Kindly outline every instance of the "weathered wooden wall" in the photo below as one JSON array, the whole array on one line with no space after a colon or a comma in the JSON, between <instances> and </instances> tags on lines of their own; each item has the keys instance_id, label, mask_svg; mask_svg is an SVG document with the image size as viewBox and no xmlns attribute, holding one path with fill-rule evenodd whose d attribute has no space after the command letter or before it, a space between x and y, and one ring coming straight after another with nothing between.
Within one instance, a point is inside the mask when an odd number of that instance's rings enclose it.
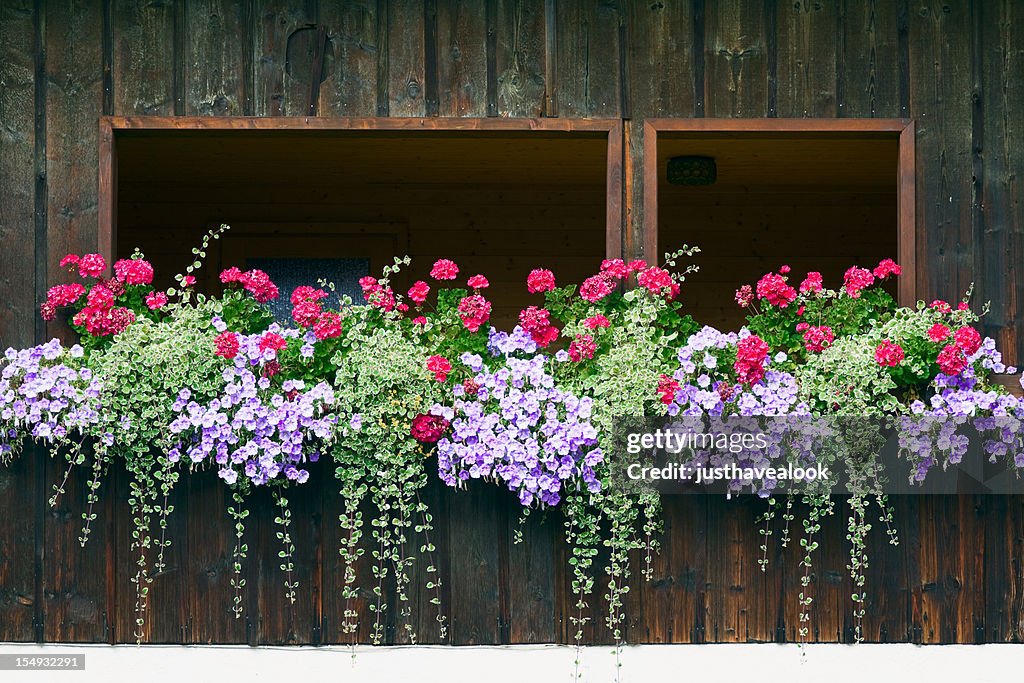
<instances>
[{"instance_id":1,"label":"weathered wooden wall","mask_svg":"<svg viewBox=\"0 0 1024 683\"><path fill-rule=\"evenodd\" d=\"M919 276L924 297L955 298L973 281L979 299L993 302L984 331L1024 359L1019 313L1024 290L1024 208L1019 197L1024 158L1017 149L1024 129L1024 12L1015 0L731 1L371 0L360 2L233 0L3 0L0 7L0 333L3 345L25 345L54 333L34 315L57 259L67 252L97 247L97 117L102 114L223 115L419 116L620 117L627 121L627 189L633 200L624 242L630 256L640 253L642 120L649 117L913 117L917 123ZM1024 640L1024 505L1019 498L901 499L896 513L905 541L895 550L876 540L869 639L925 642ZM117 483L107 499L105 523L84 552L76 544L84 487L76 481L55 511L44 504L58 467L29 456L0 474L0 640L99 641L131 639L124 485ZM178 540L167 572L157 578L148 635L155 641L328 642L337 639L334 502L312 488L296 507L296 519L311 521L297 538L300 571L311 570L295 612L284 609L267 515L256 519L248 620L229 620L226 571L229 534L219 487L198 478L181 491L172 531ZM763 576L755 566L754 504L687 498L668 502L669 541L651 582L630 593L631 641L704 641L791 638L796 624L797 573L792 555ZM562 640L569 631L562 545L555 524L529 531L526 547L507 544L512 510L490 491L455 497L437 492L449 607L456 643ZM850 638L842 518L832 521L817 571L817 636L825 641ZM311 87L312 59L300 59L316 30L292 37L293 69L285 69L290 36L306 26L324 27L329 40L323 82ZM608 638L598 621L587 634L596 641Z\"/></svg>"}]
</instances>

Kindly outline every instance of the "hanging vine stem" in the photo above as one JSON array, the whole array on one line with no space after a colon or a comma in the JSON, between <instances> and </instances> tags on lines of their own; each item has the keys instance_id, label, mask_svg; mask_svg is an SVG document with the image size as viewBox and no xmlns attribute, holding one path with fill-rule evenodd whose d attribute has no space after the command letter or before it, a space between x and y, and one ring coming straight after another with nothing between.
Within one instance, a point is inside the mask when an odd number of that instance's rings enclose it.
<instances>
[{"instance_id":1,"label":"hanging vine stem","mask_svg":"<svg viewBox=\"0 0 1024 683\"><path fill-rule=\"evenodd\" d=\"M655 535L664 530L659 515L661 506L659 495L646 495L644 501L644 541L643 545L645 552L644 564L642 575L646 581L651 581L653 577L653 556L659 552L660 545Z\"/></svg>"},{"instance_id":2,"label":"hanging vine stem","mask_svg":"<svg viewBox=\"0 0 1024 683\"><path fill-rule=\"evenodd\" d=\"M360 508L366 492L366 484L360 479L351 480L344 477L344 468L339 467L337 474L342 480L341 495L344 502L344 510L339 516L340 528L347 533L342 539L339 551L344 563L343 585L342 592L345 602L342 624L342 634L350 636L350 645L354 648L356 644L358 625L358 611L354 609L352 604L358 593L356 586L357 576L355 565L364 552L359 545L362 535L362 514Z\"/></svg>"},{"instance_id":3,"label":"hanging vine stem","mask_svg":"<svg viewBox=\"0 0 1024 683\"><path fill-rule=\"evenodd\" d=\"M65 493L65 487L71 472L76 466L80 466L84 461L84 457L81 453L82 445L84 441L84 436L74 448L69 447L66 457L68 465L60 485L54 485L53 487L55 494L49 498L48 502L51 507L55 507L58 497ZM56 447L55 452L60 448ZM77 456L72 454L77 452Z\"/></svg>"},{"instance_id":4,"label":"hanging vine stem","mask_svg":"<svg viewBox=\"0 0 1024 683\"><path fill-rule=\"evenodd\" d=\"M854 589L850 599L855 603L853 612L854 620L855 642L863 642L863 618L865 614L865 593L864 588L866 581L865 571L868 566L868 561L866 545L866 536L872 526L866 522L866 510L868 503L867 496L857 493L850 498L850 515L848 519L848 530L847 539L851 542L850 557L848 568Z\"/></svg>"},{"instance_id":5,"label":"hanging vine stem","mask_svg":"<svg viewBox=\"0 0 1024 683\"><path fill-rule=\"evenodd\" d=\"M387 574L386 553L389 549L390 530L388 510L389 506L379 489L375 489L374 501L378 508L378 516L373 520L374 534L378 541L378 548L374 553L375 563L373 569L377 584L374 588L376 603L369 606L375 614L374 626L371 635L371 642L375 645L380 645L383 641L383 634L384 626L381 621L383 612L387 608L387 604L383 601L383 582Z\"/></svg>"},{"instance_id":6,"label":"hanging vine stem","mask_svg":"<svg viewBox=\"0 0 1024 683\"><path fill-rule=\"evenodd\" d=\"M578 680L581 676L583 629L590 618L583 615L588 606L586 598L593 591L594 579L590 572L600 539L599 532L599 519L583 498L585 494L578 492L574 496L566 499L566 542L570 546L572 555L568 561L573 569L572 589L577 599L575 606L577 611L570 619L576 629L574 636L575 657L574 662L574 678Z\"/></svg>"},{"instance_id":7,"label":"hanging vine stem","mask_svg":"<svg viewBox=\"0 0 1024 683\"><path fill-rule=\"evenodd\" d=\"M428 576L426 588L434 591L434 596L430 602L437 608L436 620L439 625L439 639L443 641L447 638L447 620L441 605L441 592L442 580L435 559L436 548L430 538L430 532L433 528L432 517L426 505L422 500L418 489L416 493L417 508L422 518L416 530L424 535L424 543L419 551L428 553L428 565L426 569Z\"/></svg>"},{"instance_id":8,"label":"hanging vine stem","mask_svg":"<svg viewBox=\"0 0 1024 683\"><path fill-rule=\"evenodd\" d=\"M295 603L298 583L293 577L294 567L293 559L295 547L290 536L291 513L288 504L287 498L281 494L279 489L274 490L274 499L280 510L279 516L275 518L275 523L282 527L281 531L276 532L276 536L281 542L283 548L279 552L279 557L282 561L279 568L286 573L285 596L291 605Z\"/></svg>"},{"instance_id":9,"label":"hanging vine stem","mask_svg":"<svg viewBox=\"0 0 1024 683\"><path fill-rule=\"evenodd\" d=\"M791 539L790 532L790 524L794 519L795 517L792 511L793 505L793 495L786 495L786 506L782 516L784 522L784 526L782 534L780 538L780 544L783 549L787 548Z\"/></svg>"},{"instance_id":10,"label":"hanging vine stem","mask_svg":"<svg viewBox=\"0 0 1024 683\"><path fill-rule=\"evenodd\" d=\"M99 499L98 491L101 486L102 479L107 469L106 453L102 451L95 451L92 470L92 475L87 485L87 508L82 514L83 522L82 535L79 539L80 547L85 547L91 533L91 524L98 516L94 511L95 505Z\"/></svg>"},{"instance_id":11,"label":"hanging vine stem","mask_svg":"<svg viewBox=\"0 0 1024 683\"><path fill-rule=\"evenodd\" d=\"M137 553L136 572L131 581L136 585L135 619L135 635L137 643L141 644L148 602L149 584L153 581L147 567L147 551L151 546L150 525L153 506L150 501L156 495L152 488L153 478L147 472L136 470L130 486L131 494L129 500L132 513L134 527L132 533L132 549Z\"/></svg>"},{"instance_id":12,"label":"hanging vine stem","mask_svg":"<svg viewBox=\"0 0 1024 683\"><path fill-rule=\"evenodd\" d=\"M408 574L408 568L412 560L406 556L406 549L407 537L406 530L411 524L411 497L407 495L403 485L402 492L395 500L398 515L394 520L395 527L394 550L392 554L392 559L395 575L395 590L397 599L401 606L397 614L403 619L403 628L411 644L416 644L416 633L411 621L412 610L409 603L408 588L410 581Z\"/></svg>"},{"instance_id":13,"label":"hanging vine stem","mask_svg":"<svg viewBox=\"0 0 1024 683\"><path fill-rule=\"evenodd\" d=\"M894 510L888 503L888 496L885 494L877 494L875 499L880 509L880 515L879 519L885 526L890 545L899 546L899 539L897 530L893 525Z\"/></svg>"},{"instance_id":14,"label":"hanging vine stem","mask_svg":"<svg viewBox=\"0 0 1024 683\"><path fill-rule=\"evenodd\" d=\"M771 535L771 522L774 520L777 502L774 495L767 500L768 507L766 511L761 517L759 521L763 521L764 525L760 532L762 538L762 542L760 547L761 553L761 558L757 561L762 572L765 573L768 563L768 547Z\"/></svg>"},{"instance_id":15,"label":"hanging vine stem","mask_svg":"<svg viewBox=\"0 0 1024 683\"><path fill-rule=\"evenodd\" d=\"M798 632L801 645L805 644L809 635L809 624L810 618L809 609L814 600L807 591L812 579L812 555L819 545L814 536L821 530L821 519L832 512L833 503L827 494L807 497L810 507L808 517L803 523L805 535L799 542L804 552L800 564L803 569L801 580L801 590L798 596L798 602L801 609Z\"/></svg>"},{"instance_id":16,"label":"hanging vine stem","mask_svg":"<svg viewBox=\"0 0 1024 683\"><path fill-rule=\"evenodd\" d=\"M622 627L625 620L624 597L629 591L628 580L630 576L629 551L643 546L636 534L636 523L640 508L629 495L619 495L612 498L613 504L605 507L605 513L610 521L610 534L605 544L610 550L609 561L606 571L608 578L608 612L606 618L606 624L612 633L615 642L614 649L616 664L616 681L618 681L621 668L621 651L624 640Z\"/></svg>"},{"instance_id":17,"label":"hanging vine stem","mask_svg":"<svg viewBox=\"0 0 1024 683\"><path fill-rule=\"evenodd\" d=\"M158 552L154 567L155 574L165 570L164 554L166 549L171 544L166 535L168 523L168 517L174 508L169 503L169 494L178 480L179 475L172 463L163 456L158 460L162 466L155 474L159 482L162 495L162 504L156 507L160 532L160 536L157 542Z\"/></svg>"},{"instance_id":18,"label":"hanging vine stem","mask_svg":"<svg viewBox=\"0 0 1024 683\"><path fill-rule=\"evenodd\" d=\"M230 584L234 590L232 610L236 619L240 618L244 611L242 597L242 592L246 585L246 581L242 576L243 563L247 556L248 548L244 542L245 520L249 515L249 510L244 508L244 498L241 492L236 489L232 491L233 505L228 506L228 514L234 520L235 532L235 542L232 553L232 568L233 574Z\"/></svg>"}]
</instances>

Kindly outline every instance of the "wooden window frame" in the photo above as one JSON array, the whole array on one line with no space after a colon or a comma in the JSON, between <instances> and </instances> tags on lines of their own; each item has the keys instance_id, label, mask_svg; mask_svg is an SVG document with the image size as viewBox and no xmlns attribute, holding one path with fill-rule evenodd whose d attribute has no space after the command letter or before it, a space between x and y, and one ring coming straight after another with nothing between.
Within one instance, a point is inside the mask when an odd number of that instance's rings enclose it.
<instances>
[{"instance_id":1,"label":"wooden window frame","mask_svg":"<svg viewBox=\"0 0 1024 683\"><path fill-rule=\"evenodd\" d=\"M605 241L607 258L621 258L623 249L624 201L623 186L623 123L621 119L426 118L366 117L361 118L299 117L214 117L100 116L98 199L98 251L112 264L117 245L117 150L116 141L118 134L131 131L343 131L421 131L425 133L441 131L488 132L604 133L607 138L606 169L606 202Z\"/></svg>"},{"instance_id":2,"label":"wooden window frame","mask_svg":"<svg viewBox=\"0 0 1024 683\"><path fill-rule=\"evenodd\" d=\"M900 305L913 306L917 301L918 283L924 275L917 270L917 253L919 242L917 235L916 210L915 123L909 119L648 119L644 121L643 218L642 235L644 254L649 258L658 251L658 162L657 149L659 133L680 132L697 135L704 133L762 133L768 135L775 133L818 135L841 134L845 137L898 137L897 208L897 261L903 268L906 276L899 278L898 297Z\"/></svg>"}]
</instances>

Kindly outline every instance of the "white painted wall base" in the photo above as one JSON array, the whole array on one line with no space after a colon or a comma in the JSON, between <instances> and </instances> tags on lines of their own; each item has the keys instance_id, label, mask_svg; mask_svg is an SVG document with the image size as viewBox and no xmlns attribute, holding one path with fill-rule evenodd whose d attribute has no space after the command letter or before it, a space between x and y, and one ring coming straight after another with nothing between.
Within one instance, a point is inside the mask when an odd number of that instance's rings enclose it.
<instances>
[{"instance_id":1,"label":"white painted wall base","mask_svg":"<svg viewBox=\"0 0 1024 683\"><path fill-rule=\"evenodd\" d=\"M85 672L0 672L0 681L91 682L197 683L238 681L380 683L573 683L575 651L570 646L442 647L431 646L382 648L360 647L353 652L345 648L256 648L225 646L105 646L0 644L0 654L50 655L73 653L85 654ZM654 645L626 647L621 653L621 683L688 681L704 683L741 681L772 682L885 683L890 680L973 683L1019 680L1024 672L1024 645L934 646L892 645L810 645L802 649L794 645ZM615 681L615 660L610 647L584 648L581 681L596 683Z\"/></svg>"}]
</instances>

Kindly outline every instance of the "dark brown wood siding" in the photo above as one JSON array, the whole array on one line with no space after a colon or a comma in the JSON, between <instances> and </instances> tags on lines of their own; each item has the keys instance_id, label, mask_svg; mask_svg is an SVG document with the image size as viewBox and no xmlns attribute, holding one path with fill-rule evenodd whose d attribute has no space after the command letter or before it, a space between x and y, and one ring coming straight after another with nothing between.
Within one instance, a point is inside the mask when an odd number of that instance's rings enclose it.
<instances>
[{"instance_id":1,"label":"dark brown wood siding","mask_svg":"<svg viewBox=\"0 0 1024 683\"><path fill-rule=\"evenodd\" d=\"M917 123L918 293L924 298L956 298L973 282L976 300L992 302L983 325L1015 361L1024 359L1019 307L1024 294L1024 212L1019 185L1024 174L1024 11L1016 0L617 1L491 0L484 1L164 0L155 2L11 0L0 4L0 343L18 346L61 332L40 322L35 313L60 256L98 248L99 115L414 116L612 117L625 119L625 251L635 257L643 251L643 119L654 117L904 117ZM866 635L876 641L959 642L1024 640L1024 500L979 497L902 499L896 504L902 544L892 549L882 533L873 536ZM295 610L285 609L268 509L252 520L248 614L240 623L231 619L227 572L230 534L220 487L200 479L181 487L171 528L175 540L166 571L155 579L147 637L162 642L331 642L338 638L336 508L329 479L314 485L295 503L297 563L305 578ZM56 509L44 505L60 466L30 455L0 474L0 640L131 641L131 589L128 581L126 488L121 481L105 488L104 521L84 551L76 543L86 488L74 480ZM667 501L667 542L651 583L635 582L626 637L635 642L699 642L792 639L796 625L796 553L779 556L765 575L756 570L756 501L686 498ZM463 497L433 490L451 635L456 643L563 641L571 629L559 520L531 521L525 545L510 545L515 506L489 489ZM822 641L851 639L843 515L829 521L816 567L813 635ZM599 617L587 631L594 641L609 638ZM431 640L431 617L423 610L424 640Z\"/></svg>"}]
</instances>

